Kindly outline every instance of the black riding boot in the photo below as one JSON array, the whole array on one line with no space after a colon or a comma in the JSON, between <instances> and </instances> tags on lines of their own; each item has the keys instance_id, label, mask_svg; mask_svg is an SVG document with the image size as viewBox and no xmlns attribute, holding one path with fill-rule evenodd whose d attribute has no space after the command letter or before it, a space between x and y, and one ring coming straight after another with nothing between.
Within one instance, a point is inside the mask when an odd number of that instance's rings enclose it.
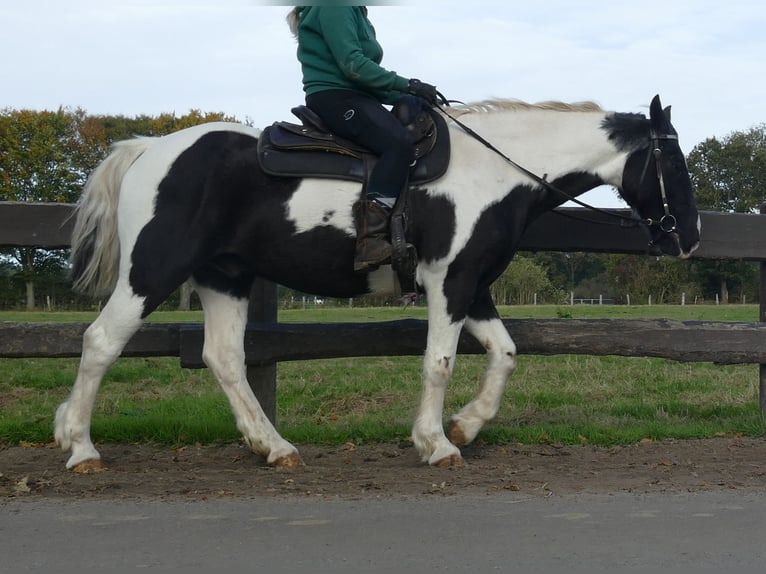
<instances>
[{"instance_id":1,"label":"black riding boot","mask_svg":"<svg viewBox=\"0 0 766 574\"><path fill-rule=\"evenodd\" d=\"M360 200L353 205L352 210L357 235L354 271L359 272L364 272L373 270L382 264L390 262L392 248L387 239L389 222L386 210L375 202Z\"/></svg>"}]
</instances>

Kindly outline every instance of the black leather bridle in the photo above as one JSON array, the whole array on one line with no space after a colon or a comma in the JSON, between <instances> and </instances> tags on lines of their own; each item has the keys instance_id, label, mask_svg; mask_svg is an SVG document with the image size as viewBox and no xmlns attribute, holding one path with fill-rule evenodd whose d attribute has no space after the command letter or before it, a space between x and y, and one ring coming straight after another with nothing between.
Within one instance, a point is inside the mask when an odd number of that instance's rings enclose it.
<instances>
[{"instance_id":1,"label":"black leather bridle","mask_svg":"<svg viewBox=\"0 0 766 574\"><path fill-rule=\"evenodd\" d=\"M660 146L660 140L678 140L678 136L674 134L658 134L652 130L650 135L651 141L651 146L645 163L640 182L644 180L651 158L654 157L657 177L659 185L664 214L657 222L647 217L647 225L651 226L655 225L659 226L660 230L666 233L671 233L675 231L677 227L677 222L675 217L670 211L669 203L668 199L661 164L662 150Z\"/></svg>"}]
</instances>

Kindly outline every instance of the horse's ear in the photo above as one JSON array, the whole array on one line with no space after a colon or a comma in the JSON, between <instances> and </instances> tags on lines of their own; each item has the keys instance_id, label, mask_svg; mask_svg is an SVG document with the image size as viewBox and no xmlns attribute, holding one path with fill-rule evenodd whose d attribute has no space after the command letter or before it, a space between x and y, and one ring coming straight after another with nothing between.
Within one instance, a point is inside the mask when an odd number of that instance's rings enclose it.
<instances>
[{"instance_id":1,"label":"horse's ear","mask_svg":"<svg viewBox=\"0 0 766 574\"><path fill-rule=\"evenodd\" d=\"M650 105L650 120L653 130L660 133L667 133L672 129L670 123L670 109L669 107L663 110L659 95L656 95L653 99Z\"/></svg>"}]
</instances>

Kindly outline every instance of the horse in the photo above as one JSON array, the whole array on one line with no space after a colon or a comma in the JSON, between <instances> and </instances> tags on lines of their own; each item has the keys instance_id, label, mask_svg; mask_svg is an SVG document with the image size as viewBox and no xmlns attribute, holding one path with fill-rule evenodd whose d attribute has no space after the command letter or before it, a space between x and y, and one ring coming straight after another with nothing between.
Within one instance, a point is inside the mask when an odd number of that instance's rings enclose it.
<instances>
[{"instance_id":1,"label":"horse","mask_svg":"<svg viewBox=\"0 0 766 574\"><path fill-rule=\"evenodd\" d=\"M114 144L107 158L90 174L76 208L71 260L75 287L93 293L111 293L100 314L84 333L81 360L70 396L56 409L54 438L64 451L72 451L65 467L82 471L103 466L89 434L92 412L101 379L146 317L186 280L191 280L203 307L204 327L203 359L229 400L238 428L250 449L276 468L304 465L296 447L283 438L265 415L246 379L244 344L249 291L256 277L319 296L345 298L395 290L396 275L388 264L363 274L353 272L355 238L351 207L360 197L360 183L331 178L274 176L263 172L255 153L262 130L235 123L205 123L157 138L139 137ZM611 185L634 211L654 249L668 255L687 259L700 243L700 224L686 163L669 112L655 96L647 117L642 113L609 112L592 103L525 103L514 100L491 100L444 109L452 147L449 165L442 177L408 192L406 239L417 250L415 280L427 303L427 332L420 403L411 436L423 464L455 467L463 463L460 448L474 440L482 427L496 415L506 383L516 365L516 348L491 299L490 286L510 263L525 230L536 217L596 186ZM454 368L459 334L464 327L484 346L489 362L477 395L444 424L443 417L445 390Z\"/></svg>"}]
</instances>

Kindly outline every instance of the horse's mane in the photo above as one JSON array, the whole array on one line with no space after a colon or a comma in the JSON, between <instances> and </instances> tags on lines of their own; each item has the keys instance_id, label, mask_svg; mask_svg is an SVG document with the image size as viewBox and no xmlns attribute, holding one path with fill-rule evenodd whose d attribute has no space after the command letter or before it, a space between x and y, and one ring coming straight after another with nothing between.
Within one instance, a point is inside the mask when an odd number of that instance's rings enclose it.
<instances>
[{"instance_id":1,"label":"horse's mane","mask_svg":"<svg viewBox=\"0 0 766 574\"><path fill-rule=\"evenodd\" d=\"M604 111L599 105L590 101L571 103L566 103L554 101L548 101L531 104L519 100L507 99L491 99L479 102L467 104L462 104L449 109L451 113L456 116L466 114L483 113L481 114L492 113L502 111L536 111L577 112L600 112Z\"/></svg>"},{"instance_id":2,"label":"horse's mane","mask_svg":"<svg viewBox=\"0 0 766 574\"><path fill-rule=\"evenodd\" d=\"M511 99L490 99L481 102L466 104L462 104L449 108L449 115L456 118L465 114L489 114L506 111L515 112L547 111L580 113L585 112L600 112L605 114L602 124L607 131L608 137L625 150L633 150L645 147L647 141L648 127L648 121L644 115L633 113L608 113L599 105L591 101L571 103L566 103L555 101L546 101L533 104Z\"/></svg>"}]
</instances>

